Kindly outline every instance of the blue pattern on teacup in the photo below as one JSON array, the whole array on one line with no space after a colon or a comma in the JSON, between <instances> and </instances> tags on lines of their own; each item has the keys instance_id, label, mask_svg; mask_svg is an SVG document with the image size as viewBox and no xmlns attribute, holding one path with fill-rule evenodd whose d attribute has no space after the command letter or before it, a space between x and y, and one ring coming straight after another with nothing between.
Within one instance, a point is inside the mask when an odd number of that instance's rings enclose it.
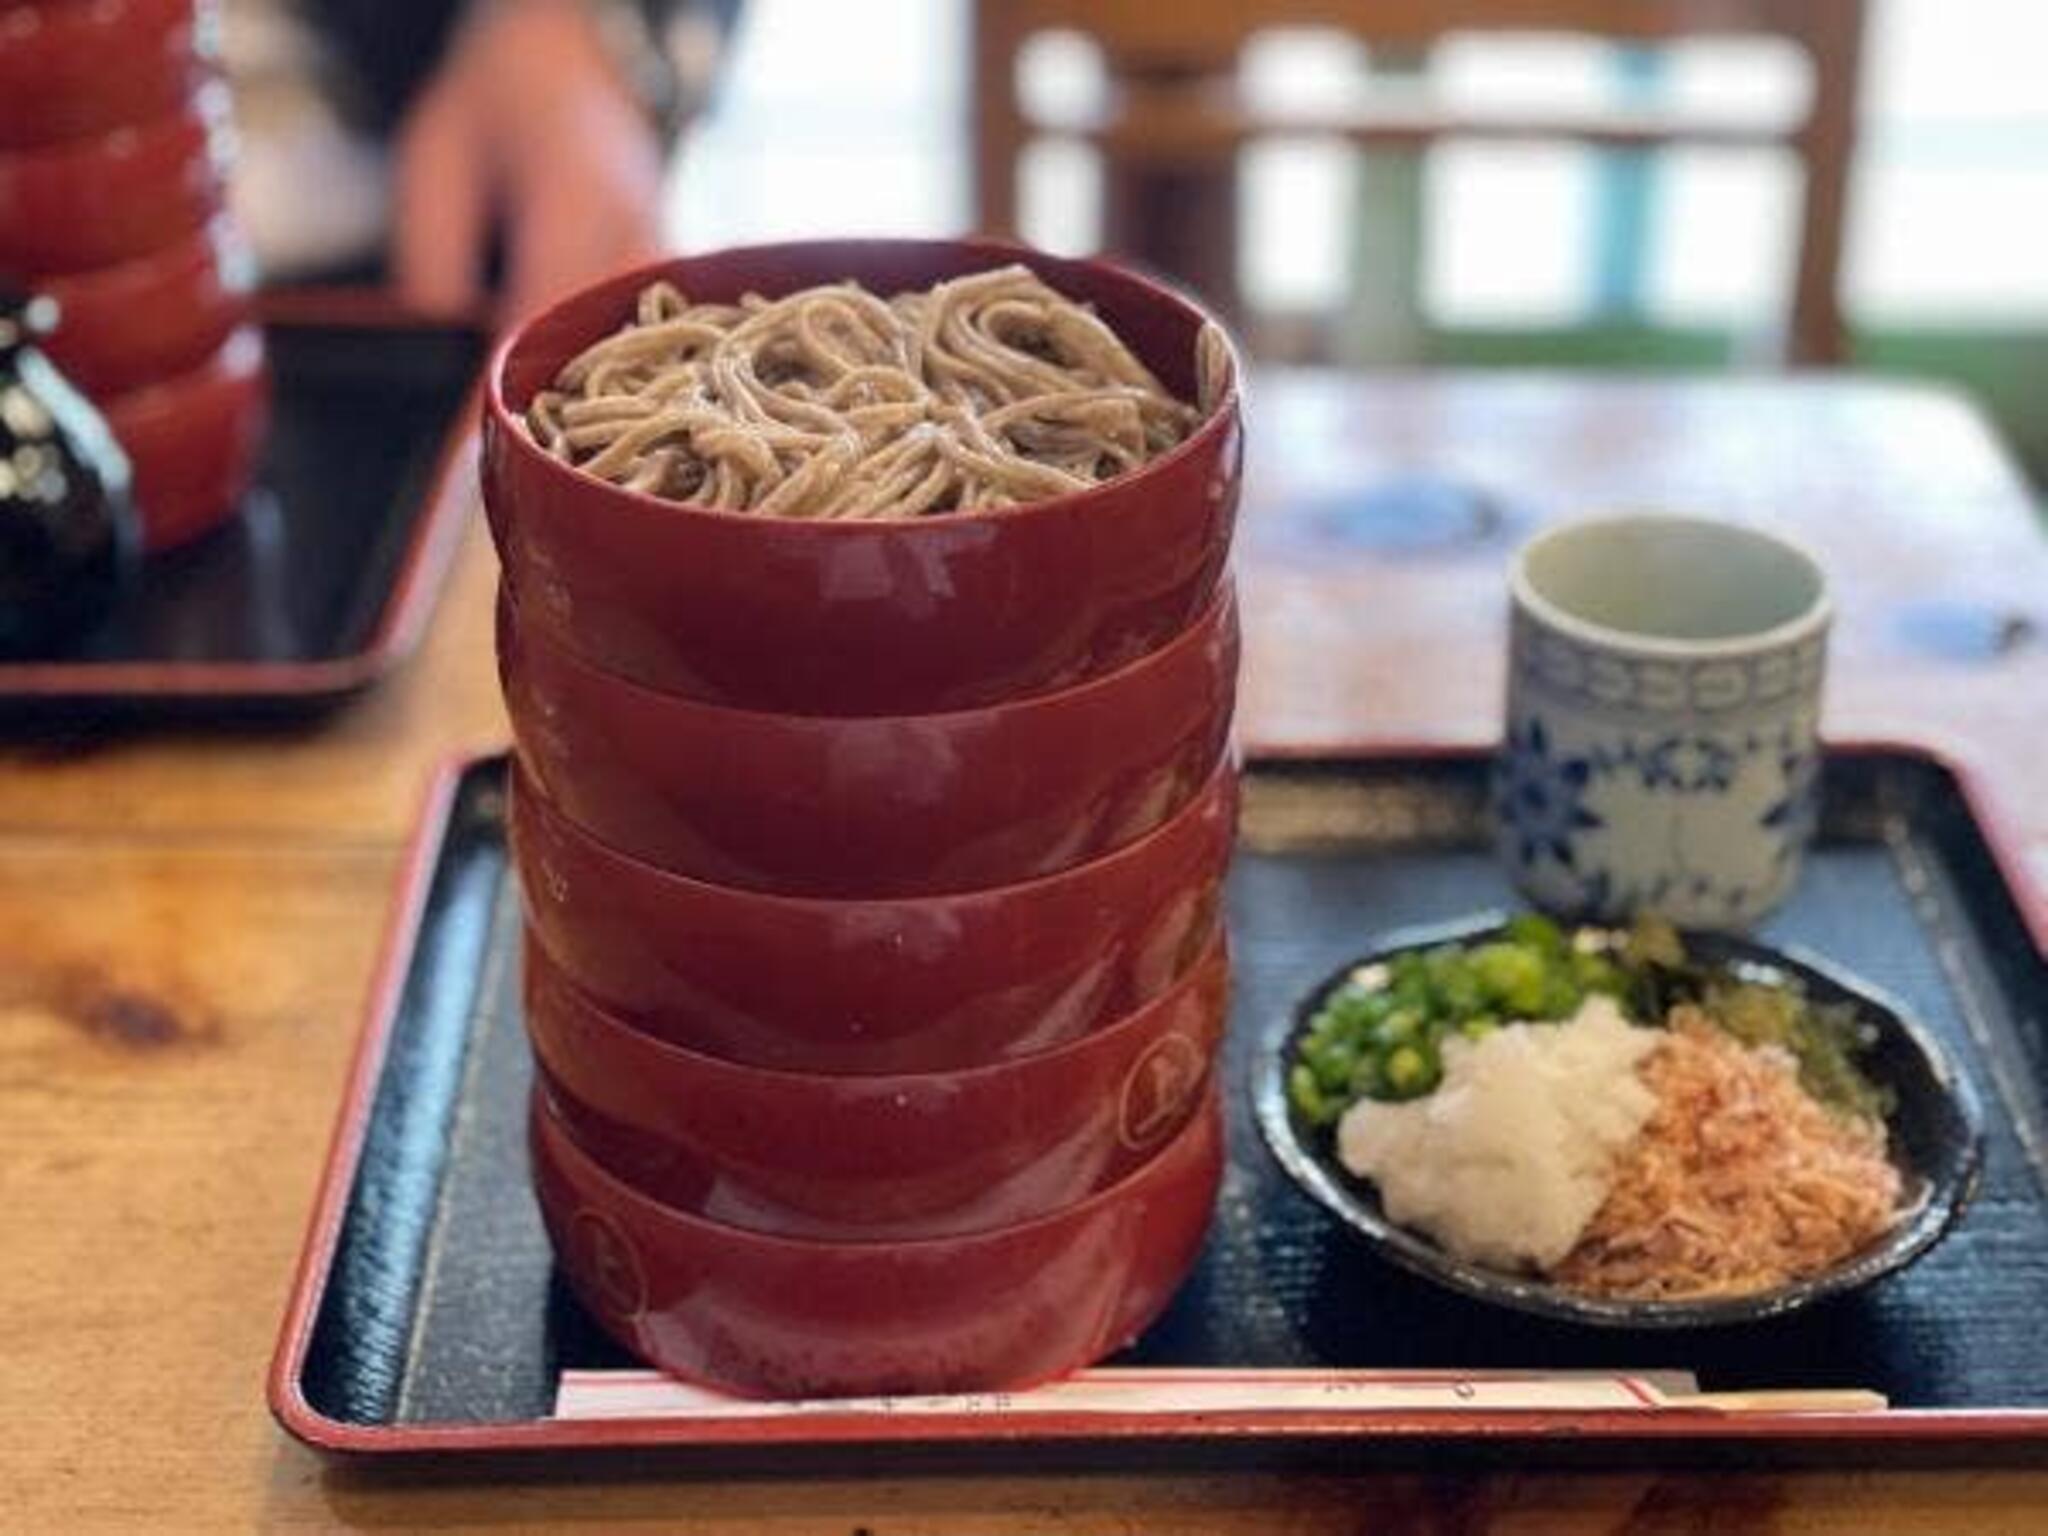
<instances>
[{"instance_id":1,"label":"blue pattern on teacup","mask_svg":"<svg viewBox=\"0 0 2048 1536\"><path fill-rule=\"evenodd\" d=\"M1820 753L1810 745L1802 749L1793 742L1789 731L1781 734L1778 746L1784 792L1763 815L1762 824L1786 834L1780 857L1788 857L1809 838L1817 819L1819 799Z\"/></svg>"},{"instance_id":2,"label":"blue pattern on teacup","mask_svg":"<svg viewBox=\"0 0 2048 1536\"><path fill-rule=\"evenodd\" d=\"M1824 666L1825 634L1814 634L1789 645L1747 657L1716 657L1685 661L1620 656L1549 630L1519 610L1512 616L1511 657L1515 681L1535 686L1552 697L1607 714L1620 712L1639 717L1716 716L1747 714L1796 701L1818 690Z\"/></svg>"},{"instance_id":3,"label":"blue pattern on teacup","mask_svg":"<svg viewBox=\"0 0 2048 1536\"><path fill-rule=\"evenodd\" d=\"M1520 882L1549 907L1616 919L1649 907L1702 924L1740 924L1776 903L1792 879L1815 816L1819 762L1806 721L1754 722L1727 733L1697 729L1697 716L1677 730L1595 729L1583 718L1558 722L1539 709L1523 708L1511 721L1494 777L1494 808L1504 854ZM1666 830L1652 860L1628 845L1616 825L1661 816Z\"/></svg>"},{"instance_id":4,"label":"blue pattern on teacup","mask_svg":"<svg viewBox=\"0 0 2048 1536\"><path fill-rule=\"evenodd\" d=\"M1532 715L1522 726L1511 726L1508 743L1497 764L1495 778L1495 812L1500 825L1508 830L1518 863L1526 869L1545 857L1576 870L1575 842L1580 833L1600 825L1600 819L1583 805L1583 794L1592 774L1591 758L1556 758L1551 755L1548 731L1540 718Z\"/></svg>"}]
</instances>

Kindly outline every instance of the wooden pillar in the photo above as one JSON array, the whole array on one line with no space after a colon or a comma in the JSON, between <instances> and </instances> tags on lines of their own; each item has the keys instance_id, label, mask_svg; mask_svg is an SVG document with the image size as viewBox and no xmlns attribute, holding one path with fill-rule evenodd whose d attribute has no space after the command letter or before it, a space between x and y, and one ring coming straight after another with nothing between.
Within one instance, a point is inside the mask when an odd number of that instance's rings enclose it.
<instances>
[{"instance_id":1,"label":"wooden pillar","mask_svg":"<svg viewBox=\"0 0 2048 1536\"><path fill-rule=\"evenodd\" d=\"M1188 285L1227 320L1236 322L1243 318L1237 258L1239 196L1235 151L1197 157L1175 148L1151 156L1139 150L1109 158L1104 177L1106 248ZM1194 90L1215 77L1200 68L1149 62L1127 62L1112 71L1133 93Z\"/></svg>"},{"instance_id":2,"label":"wooden pillar","mask_svg":"<svg viewBox=\"0 0 2048 1536\"><path fill-rule=\"evenodd\" d=\"M1788 332L1788 360L1799 365L1833 364L1844 360L1845 340L1839 281L1846 214L1847 191L1854 146L1865 7L1862 0L1806 0L1811 7L1807 30L1815 85L1811 114L1800 136L1807 164L1798 255Z\"/></svg>"}]
</instances>

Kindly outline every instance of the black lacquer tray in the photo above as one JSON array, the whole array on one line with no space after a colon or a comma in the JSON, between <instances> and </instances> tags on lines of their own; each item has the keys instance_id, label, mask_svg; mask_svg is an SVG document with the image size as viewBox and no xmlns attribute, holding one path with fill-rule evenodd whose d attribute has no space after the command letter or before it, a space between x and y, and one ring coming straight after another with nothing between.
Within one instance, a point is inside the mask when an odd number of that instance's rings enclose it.
<instances>
[{"instance_id":1,"label":"black lacquer tray","mask_svg":"<svg viewBox=\"0 0 2048 1536\"><path fill-rule=\"evenodd\" d=\"M273 381L272 422L256 481L235 518L189 545L150 558L120 606L100 628L59 652L0 661L0 722L101 716L218 715L317 707L357 692L397 664L417 643L471 507L472 388L486 341L479 329L408 322L356 306L333 321L275 318L265 328Z\"/></svg>"},{"instance_id":2,"label":"black lacquer tray","mask_svg":"<svg viewBox=\"0 0 2048 1536\"><path fill-rule=\"evenodd\" d=\"M1693 1371L1707 1391L1859 1386L1888 1395L1885 1413L1402 1413L1374 1410L930 1418L851 1413L718 1424L674 1419L572 1421L549 1418L562 1371L629 1366L558 1286L526 1183L524 1108L529 1063L517 1013L518 919L503 843L503 760L473 762L444 780L420 837L274 1365L271 1402L291 1431L327 1448L394 1451L667 1445L730 1468L749 1456L892 1457L1035 1467L1051 1455L1113 1465L1186 1453L1196 1462L1308 1452L1345 1458L1517 1450L1516 1459L1839 1457L1972 1454L2036 1458L2048 1450L2048 1164L2048 964L2032 946L1989 850L1945 769L1910 752L1836 752L1826 770L1826 821L1799 891L1761 936L1814 953L1902 1000L1942 1039L1984 1101L1988 1131L1981 1193L1946 1241L1908 1272L1785 1319L1677 1334L1577 1328L1464 1300L1386 1264L1288 1181L1259 1142L1246 1088L1252 1052L1306 991L1380 932L1514 904L1486 846L1483 760L1467 754L1252 763L1229 902L1237 982L1229 1048L1231 1164L1206 1254L1168 1313L1115 1364L1155 1371L1392 1368Z\"/></svg>"}]
</instances>

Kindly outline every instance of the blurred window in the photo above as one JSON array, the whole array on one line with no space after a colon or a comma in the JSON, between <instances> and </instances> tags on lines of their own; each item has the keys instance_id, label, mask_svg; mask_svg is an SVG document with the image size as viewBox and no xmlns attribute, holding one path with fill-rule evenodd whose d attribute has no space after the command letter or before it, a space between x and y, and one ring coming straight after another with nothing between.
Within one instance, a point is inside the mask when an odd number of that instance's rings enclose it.
<instances>
[{"instance_id":1,"label":"blurred window","mask_svg":"<svg viewBox=\"0 0 2048 1536\"><path fill-rule=\"evenodd\" d=\"M1569 324L1622 311L1676 326L1752 320L1783 301L1798 177L1775 153L1697 149L1619 158L1562 145L1472 143L1431 153L1421 175L1419 305L1426 322L1454 326ZM950 233L968 223L971 150L964 87L970 0L750 0L717 108L686 145L669 211L675 239L686 248L809 233ZM1851 319L1870 323L2048 316L2048 93L2040 84L2048 47L2048 3L2032 0L1873 0L1844 280ZM1662 52L1653 72L1623 51L1567 38L1451 38L1431 58L1432 88L1490 109L1539 111L1645 99L1778 121L1804 107L1804 64L1789 50L1769 43L1701 42ZM1357 268L1359 185L1354 156L1341 144L1285 138L1254 146L1243 158L1242 272L1254 307L1291 312L1340 310ZM1027 154L1020 181L1025 231L1055 250L1088 250L1100 237L1100 163L1084 144L1052 138ZM1341 102L1375 62L1341 33L1272 32L1246 52L1239 82L1253 100ZM1047 115L1084 115L1101 100L1103 68L1082 39L1040 38L1017 63L1025 98Z\"/></svg>"}]
</instances>

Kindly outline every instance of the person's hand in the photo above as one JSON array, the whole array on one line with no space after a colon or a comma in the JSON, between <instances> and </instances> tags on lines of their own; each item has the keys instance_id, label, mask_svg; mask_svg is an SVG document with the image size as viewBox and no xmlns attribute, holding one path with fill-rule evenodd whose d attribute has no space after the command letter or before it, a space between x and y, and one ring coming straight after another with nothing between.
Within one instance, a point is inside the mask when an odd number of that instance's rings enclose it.
<instances>
[{"instance_id":1,"label":"person's hand","mask_svg":"<svg viewBox=\"0 0 2048 1536\"><path fill-rule=\"evenodd\" d=\"M507 265L502 308L507 319L527 314L569 289L656 252L662 163L655 130L607 54L590 17L574 0L495 0L458 34L442 67L413 105L400 131L394 171L394 276L404 300L426 313L475 313L485 302L483 260L494 224L505 233Z\"/></svg>"}]
</instances>

